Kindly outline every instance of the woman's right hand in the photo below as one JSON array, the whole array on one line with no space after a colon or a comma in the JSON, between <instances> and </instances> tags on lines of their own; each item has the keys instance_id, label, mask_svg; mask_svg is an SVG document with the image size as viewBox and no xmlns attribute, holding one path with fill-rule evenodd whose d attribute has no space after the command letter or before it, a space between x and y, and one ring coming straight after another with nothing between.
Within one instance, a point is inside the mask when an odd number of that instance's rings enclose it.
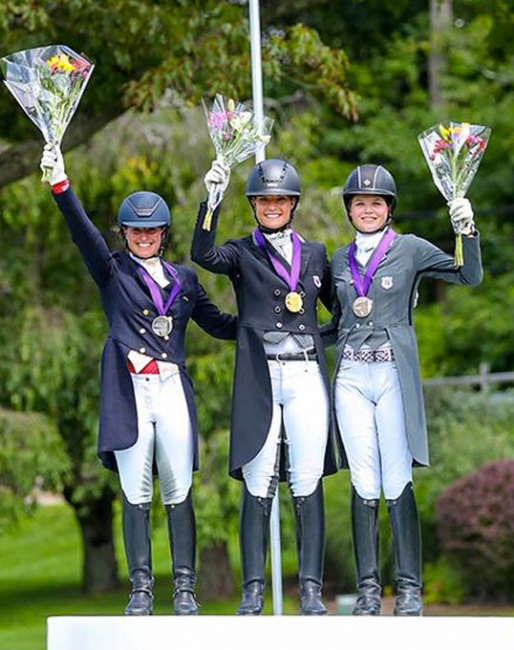
<instances>
[{"instance_id":1,"label":"woman's right hand","mask_svg":"<svg viewBox=\"0 0 514 650\"><path fill-rule=\"evenodd\" d=\"M43 172L43 180L47 182L52 186L63 182L68 179L65 169L63 157L60 148L57 144L46 144L41 158L40 167Z\"/></svg>"}]
</instances>

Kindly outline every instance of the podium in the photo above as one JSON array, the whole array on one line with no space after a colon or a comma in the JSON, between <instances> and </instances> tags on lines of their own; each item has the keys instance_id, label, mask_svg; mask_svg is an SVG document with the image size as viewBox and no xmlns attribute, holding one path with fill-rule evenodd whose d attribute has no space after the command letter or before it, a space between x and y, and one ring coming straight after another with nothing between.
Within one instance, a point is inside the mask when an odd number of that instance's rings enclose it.
<instances>
[{"instance_id":1,"label":"podium","mask_svg":"<svg viewBox=\"0 0 514 650\"><path fill-rule=\"evenodd\" d=\"M190 650L274 650L280 647L288 647L294 650L318 650L335 646L351 648L378 648L384 650L446 650L461 648L467 650L514 650L514 617L367 617L335 616L317 617L283 616L244 617L230 616L199 616L191 617L160 616L138 617L113 616L51 617L47 618L47 650L168 650L181 642Z\"/></svg>"}]
</instances>

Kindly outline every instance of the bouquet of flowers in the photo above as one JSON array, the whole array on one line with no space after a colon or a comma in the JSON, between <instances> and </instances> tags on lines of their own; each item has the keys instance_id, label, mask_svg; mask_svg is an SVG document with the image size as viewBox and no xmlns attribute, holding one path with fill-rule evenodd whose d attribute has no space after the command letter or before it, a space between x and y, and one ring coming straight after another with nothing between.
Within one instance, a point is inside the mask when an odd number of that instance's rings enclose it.
<instances>
[{"instance_id":1,"label":"bouquet of flowers","mask_svg":"<svg viewBox=\"0 0 514 650\"><path fill-rule=\"evenodd\" d=\"M418 140L432 175L434 183L447 201L464 197L479 166L491 134L491 129L485 126L451 122L448 128L440 124L431 127L418 135ZM462 238L461 233L456 233L455 263L459 266L463 265Z\"/></svg>"},{"instance_id":2,"label":"bouquet of flowers","mask_svg":"<svg viewBox=\"0 0 514 650\"><path fill-rule=\"evenodd\" d=\"M202 101L206 117L209 134L214 146L218 159L231 168L254 154L269 142L273 119L264 116L259 122L251 110L245 108L243 104L237 103L232 99L225 100L222 95L217 94L210 108ZM204 230L210 230L213 212L222 200L222 191L216 187L208 196L207 205L207 211L203 225Z\"/></svg>"},{"instance_id":3,"label":"bouquet of flowers","mask_svg":"<svg viewBox=\"0 0 514 650\"><path fill-rule=\"evenodd\" d=\"M88 81L94 69L94 64L64 45L51 45L17 52L0 59L0 64L4 77L4 83L27 115L41 131L46 142L60 145L65 132L77 108ZM46 175L44 171L43 181Z\"/></svg>"}]
</instances>

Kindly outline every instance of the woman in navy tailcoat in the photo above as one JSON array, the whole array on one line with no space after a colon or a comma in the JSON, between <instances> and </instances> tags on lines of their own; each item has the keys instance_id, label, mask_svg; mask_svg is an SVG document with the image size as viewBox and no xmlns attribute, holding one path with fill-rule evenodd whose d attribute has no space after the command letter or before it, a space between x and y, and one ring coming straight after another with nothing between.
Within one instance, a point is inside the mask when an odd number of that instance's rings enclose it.
<instances>
[{"instance_id":1,"label":"woman in navy tailcoat","mask_svg":"<svg viewBox=\"0 0 514 650\"><path fill-rule=\"evenodd\" d=\"M163 257L170 220L169 208L159 195L146 191L133 192L123 201L118 212L118 221L126 250L112 252L74 194L67 177L61 152L56 145L46 145L40 167L49 169L52 194L64 217L72 238L99 290L109 329L102 356L101 371L101 399L98 453L104 466L119 473L123 499L123 528L125 549L132 589L125 615L147 615L153 612L153 584L149 514L153 495L153 475L158 473L161 498L166 510L173 570L173 608L176 615L195 615L198 610L195 593L196 526L191 492L192 474L198 467L198 444L197 421L192 384L186 370L184 343L187 325L191 319L212 336L223 339L235 339L237 318L223 313L208 299L193 270L182 265L169 263Z\"/></svg>"},{"instance_id":2,"label":"woman in navy tailcoat","mask_svg":"<svg viewBox=\"0 0 514 650\"><path fill-rule=\"evenodd\" d=\"M305 615L322 615L327 613L321 597L324 548L324 517L322 477L337 470L330 428L329 405L329 385L322 341L317 322L318 299L328 307L331 303L330 269L324 244L305 240L292 229L292 219L300 197L300 184L296 169L284 160L270 159L257 164L249 174L245 190L258 226L245 238L230 240L223 245L215 245L219 208L214 211L211 230L203 228L207 205L201 203L192 243L191 258L210 272L226 274L232 282L236 296L239 316L232 407L229 474L243 482L240 516L240 545L242 572L242 598L237 615L260 615L264 604L264 572L267 552L270 509L279 479L287 479L294 504L296 517L301 613ZM214 162L205 179L207 187L216 186L223 195L229 180L229 169L220 162Z\"/></svg>"}]
</instances>

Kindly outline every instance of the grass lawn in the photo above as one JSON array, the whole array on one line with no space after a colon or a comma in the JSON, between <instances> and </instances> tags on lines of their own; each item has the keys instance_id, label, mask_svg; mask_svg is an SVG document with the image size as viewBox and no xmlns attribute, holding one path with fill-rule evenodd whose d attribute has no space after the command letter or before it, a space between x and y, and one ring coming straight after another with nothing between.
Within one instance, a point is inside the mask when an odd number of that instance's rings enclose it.
<instances>
[{"instance_id":1,"label":"grass lawn","mask_svg":"<svg viewBox=\"0 0 514 650\"><path fill-rule=\"evenodd\" d=\"M0 541L0 650L46 650L46 620L47 616L120 615L124 610L129 590L120 531L117 531L117 542L119 570L123 585L119 592L94 596L81 593L81 548L78 527L70 508L63 505L53 505L39 508L34 517L25 519L20 526L6 533ZM166 529L164 525L154 530L153 538L154 571L156 576L155 595L155 615L171 615L171 584L169 552ZM227 602L201 603L201 614L233 615L238 603L238 598ZM284 613L296 613L296 604L293 599L285 598ZM271 595L267 603L265 613L271 613Z\"/></svg>"}]
</instances>

